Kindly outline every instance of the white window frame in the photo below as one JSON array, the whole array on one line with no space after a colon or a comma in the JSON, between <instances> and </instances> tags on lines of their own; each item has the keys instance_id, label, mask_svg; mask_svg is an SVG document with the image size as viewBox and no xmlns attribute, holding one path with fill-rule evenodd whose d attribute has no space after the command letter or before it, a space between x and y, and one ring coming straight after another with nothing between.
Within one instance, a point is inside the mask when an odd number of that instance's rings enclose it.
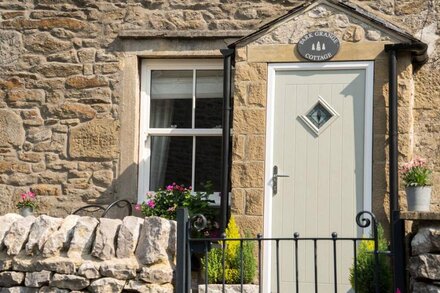
<instances>
[{"instance_id":1,"label":"white window frame","mask_svg":"<svg viewBox=\"0 0 440 293\"><path fill-rule=\"evenodd\" d=\"M140 110L139 155L138 190L137 202L140 203L145 200L146 195L149 191L149 177L151 150L151 136L193 136L192 180L192 186L194 186L195 158L195 136L211 136L222 137L222 128L204 128L194 129L195 125L195 102L196 70L223 70L223 66L222 59L191 59L187 60L177 59L143 59L141 65L141 75ZM192 123L192 129L166 128L150 128L150 104L151 98L150 94L151 90L151 70L193 70Z\"/></svg>"}]
</instances>

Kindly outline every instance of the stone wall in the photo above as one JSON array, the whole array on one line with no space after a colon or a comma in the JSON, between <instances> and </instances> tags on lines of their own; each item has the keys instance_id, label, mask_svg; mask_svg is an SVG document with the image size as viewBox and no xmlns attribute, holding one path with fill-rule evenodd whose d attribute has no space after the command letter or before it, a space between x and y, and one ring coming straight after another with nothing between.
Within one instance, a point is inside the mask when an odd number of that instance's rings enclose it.
<instances>
[{"instance_id":1,"label":"stone wall","mask_svg":"<svg viewBox=\"0 0 440 293\"><path fill-rule=\"evenodd\" d=\"M12 212L21 192L30 188L41 196L41 209L52 215L65 215L86 202L108 202L116 198L136 199L139 110L134 104L139 104L138 79L138 58L177 57L191 58L219 57L218 49L223 48L235 38L284 13L304 1L240 0L191 0L187 1L163 0L98 1L84 0L32 0L28 1L13 0L0 2L0 213ZM414 82L408 86L414 90L413 110L407 108L412 126L401 138L401 145L427 158L434 169L434 195L432 208L440 209L438 186L440 182L440 140L438 135L440 111L440 76L438 72L440 64L439 2L434 0L406 1L374 0L351 1L371 12L404 27L429 44L430 61L414 74ZM252 218L247 224L261 223L263 195L261 179L246 183L261 175L264 133L255 129L255 122L264 123L264 77L243 76L243 84L236 86L234 125L239 133L234 138L234 164L232 176L234 187L234 212ZM381 142L375 145L376 174L381 174L381 188L376 205L384 216L387 210L386 118L385 103L376 116L382 126L380 135ZM356 42L358 37L377 39L377 33L352 29L345 38ZM334 24L344 25L346 18L318 24L323 30ZM167 34L185 37L169 39L159 37ZM256 72L265 73L264 65L257 65ZM239 51L237 61L242 63L244 51ZM237 66L238 75L246 68ZM239 127L240 120L249 126ZM242 132L250 130L249 137ZM246 90L247 100L242 99ZM209 34L209 39L200 36ZM413 75L409 67L407 74ZM379 74L387 74L382 69Z\"/></svg>"},{"instance_id":2,"label":"stone wall","mask_svg":"<svg viewBox=\"0 0 440 293\"><path fill-rule=\"evenodd\" d=\"M409 260L408 267L411 278L410 282L411 284L411 292L417 293L428 292L440 292L440 288L439 284L440 280L440 224L438 220L425 224L421 224L411 242L411 256Z\"/></svg>"},{"instance_id":3,"label":"stone wall","mask_svg":"<svg viewBox=\"0 0 440 293\"><path fill-rule=\"evenodd\" d=\"M16 214L7 214L0 217L0 292L7 292L120 292L125 289L134 292L174 292L173 282L176 250L176 222L157 217L141 218L129 216L122 220L85 217L70 215L65 218L56 218L44 215L38 217L30 216L24 218Z\"/></svg>"}]
</instances>

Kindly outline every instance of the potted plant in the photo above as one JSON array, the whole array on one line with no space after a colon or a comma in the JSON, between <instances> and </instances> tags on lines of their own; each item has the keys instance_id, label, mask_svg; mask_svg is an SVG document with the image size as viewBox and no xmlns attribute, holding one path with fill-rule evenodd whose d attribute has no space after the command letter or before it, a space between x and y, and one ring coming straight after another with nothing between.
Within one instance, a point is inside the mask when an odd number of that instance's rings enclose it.
<instances>
[{"instance_id":1,"label":"potted plant","mask_svg":"<svg viewBox=\"0 0 440 293\"><path fill-rule=\"evenodd\" d=\"M224 268L223 267L223 251L222 242L220 239L220 248L213 248L208 254L208 261L203 257L202 262L203 271L207 272L208 280L204 280L208 285L208 292L221 292L223 284L223 274L225 278L226 292L241 292L241 280L243 277L243 292L258 292L259 286L252 283L256 275L257 267L254 251L254 242L245 240L241 246L239 241L224 241ZM231 216L226 232L226 239L236 239L240 238L240 233L233 216ZM200 284L198 290L201 293L205 293L206 284Z\"/></svg>"},{"instance_id":2,"label":"potted plant","mask_svg":"<svg viewBox=\"0 0 440 293\"><path fill-rule=\"evenodd\" d=\"M430 206L431 194L431 188L430 175L433 172L426 167L426 160L416 156L413 160L403 165L401 172L405 184L407 197L408 211L429 211Z\"/></svg>"},{"instance_id":3,"label":"potted plant","mask_svg":"<svg viewBox=\"0 0 440 293\"><path fill-rule=\"evenodd\" d=\"M33 214L34 210L36 210L37 206L37 201L36 194L30 191L27 192L23 193L22 192L20 201L17 203L16 207L20 210L20 214L25 217Z\"/></svg>"}]
</instances>

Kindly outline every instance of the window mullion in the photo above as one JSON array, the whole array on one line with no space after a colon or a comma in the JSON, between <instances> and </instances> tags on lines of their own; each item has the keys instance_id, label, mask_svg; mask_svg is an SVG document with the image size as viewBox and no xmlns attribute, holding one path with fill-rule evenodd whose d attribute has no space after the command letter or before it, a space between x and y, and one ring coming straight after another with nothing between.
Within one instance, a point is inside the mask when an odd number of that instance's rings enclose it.
<instances>
[{"instance_id":1,"label":"window mullion","mask_svg":"<svg viewBox=\"0 0 440 293\"><path fill-rule=\"evenodd\" d=\"M195 129L195 117L196 97L196 69L194 69L193 72L193 84L192 111L192 129ZM196 145L196 138L197 137L193 136L193 143L192 162L192 167L191 184L194 191L195 181L195 165Z\"/></svg>"},{"instance_id":2,"label":"window mullion","mask_svg":"<svg viewBox=\"0 0 440 293\"><path fill-rule=\"evenodd\" d=\"M195 159L196 153L196 136L193 136L193 145L192 162L192 175L191 184L194 191L195 181L195 167L196 157Z\"/></svg>"}]
</instances>

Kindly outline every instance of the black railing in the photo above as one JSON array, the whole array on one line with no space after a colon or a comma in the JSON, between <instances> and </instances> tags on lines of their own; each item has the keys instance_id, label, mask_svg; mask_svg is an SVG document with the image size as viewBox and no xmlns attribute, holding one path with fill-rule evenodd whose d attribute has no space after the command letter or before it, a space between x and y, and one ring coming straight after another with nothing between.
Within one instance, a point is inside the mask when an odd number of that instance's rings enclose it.
<instances>
[{"instance_id":1,"label":"black railing","mask_svg":"<svg viewBox=\"0 0 440 293\"><path fill-rule=\"evenodd\" d=\"M226 292L225 259L225 250L228 242L233 241L239 242L240 264L239 268L240 278L239 288L240 292L244 292L244 265L243 252L244 242L256 242L256 256L258 264L258 284L263 284L263 253L264 245L271 244L275 249L274 275L271 279L275 283L273 289L276 293L281 293L280 266L280 244L285 243L291 243L294 250L294 264L295 288L293 292L300 293L300 277L303 272L299 265L301 258L306 257L298 252L309 243L313 246L313 259L309 260L313 263L313 282L314 292L318 293L319 286L318 273L320 266L318 262L318 243L330 243L332 267L333 271L332 281L334 293L338 292L338 252L337 246L339 242L352 243L354 289L357 293L358 281L357 254L358 250L358 243L365 240L374 242L374 248L371 252L374 256L374 293L381 293L379 287L379 277L380 271L379 254L384 253L379 251L378 241L377 222L375 216L367 211L360 212L356 217L356 222L359 228L372 228L372 237L357 238L353 237L338 237L337 233L332 233L330 237L301 237L297 232L290 238L265 238L260 235L254 238L250 237L244 238L191 238L191 232L205 228L206 220L203 216L199 215L189 219L187 209L179 209L177 213L178 227L177 248L176 293L186 293L191 291L191 255L198 247L199 256L204 257L206 266L209 266L209 250L214 242L221 248L222 275L221 292ZM201 273L204 275L204 281L202 285L207 293L209 280L208 269ZM263 291L263 287L259 285L259 293ZM265 269L270 268L268 264Z\"/></svg>"}]
</instances>

